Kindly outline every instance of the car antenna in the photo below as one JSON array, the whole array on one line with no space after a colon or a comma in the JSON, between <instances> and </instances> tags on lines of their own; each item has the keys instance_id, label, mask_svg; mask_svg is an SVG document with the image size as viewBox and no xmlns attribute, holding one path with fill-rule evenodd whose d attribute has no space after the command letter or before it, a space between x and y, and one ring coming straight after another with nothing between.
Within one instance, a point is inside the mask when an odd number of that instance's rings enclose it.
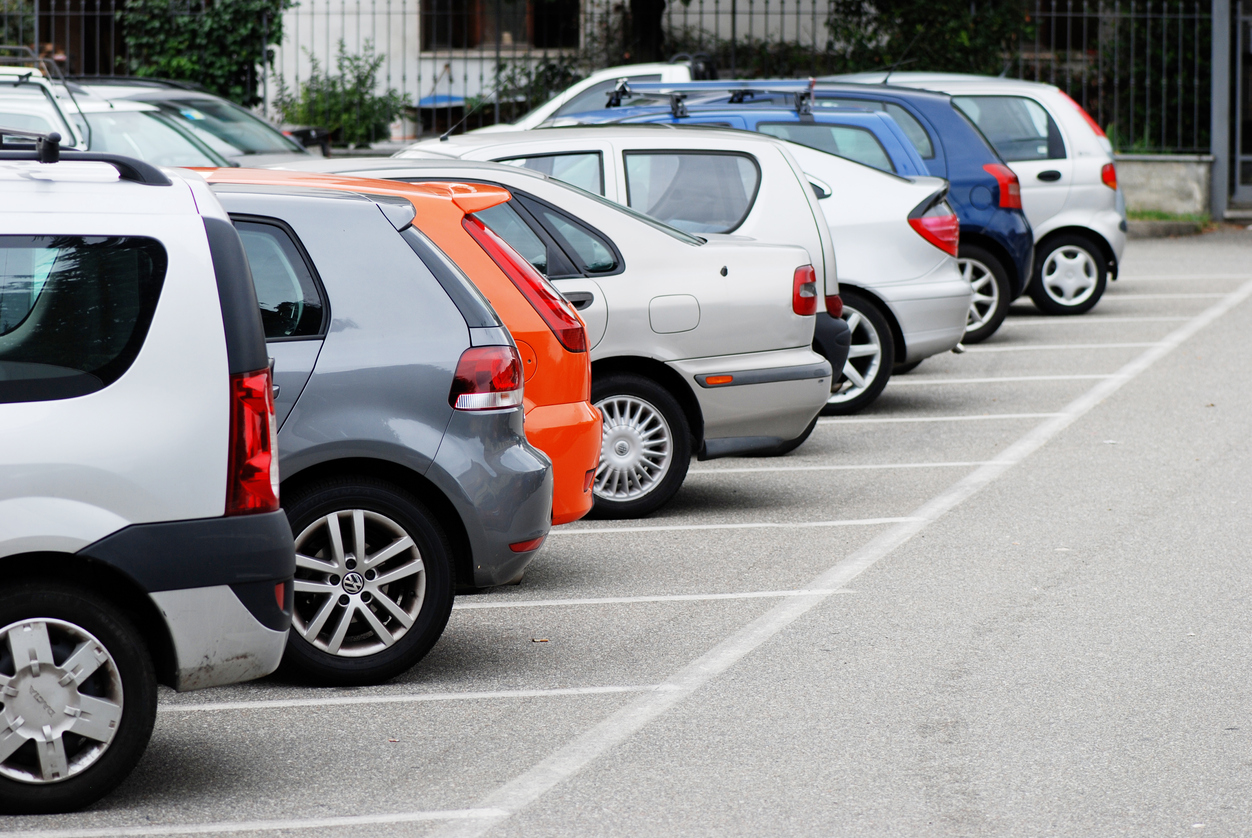
<instances>
[{"instance_id":1,"label":"car antenna","mask_svg":"<svg viewBox=\"0 0 1252 838\"><path fill-rule=\"evenodd\" d=\"M881 84L886 85L891 75L895 69L907 63L913 63L916 59L906 61L905 59L921 35L923 30L919 29L910 43L901 55L899 59L888 68Z\"/></svg>"},{"instance_id":2,"label":"car antenna","mask_svg":"<svg viewBox=\"0 0 1252 838\"><path fill-rule=\"evenodd\" d=\"M505 83L502 79L496 86L488 97L485 97L476 102L473 107L469 108L460 120L446 131L438 137L440 142L444 142L448 141L450 134L463 125L474 112L490 98L494 98Z\"/></svg>"}]
</instances>

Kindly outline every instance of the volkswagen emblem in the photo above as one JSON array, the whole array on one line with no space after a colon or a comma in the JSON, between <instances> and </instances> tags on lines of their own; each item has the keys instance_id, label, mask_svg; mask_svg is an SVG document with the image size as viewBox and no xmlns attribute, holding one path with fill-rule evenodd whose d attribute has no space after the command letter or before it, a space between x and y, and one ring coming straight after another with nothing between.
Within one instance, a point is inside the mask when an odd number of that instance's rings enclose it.
<instances>
[{"instance_id":1,"label":"volkswagen emblem","mask_svg":"<svg viewBox=\"0 0 1252 838\"><path fill-rule=\"evenodd\" d=\"M343 590L349 594L356 594L362 591L365 585L365 581L361 574L354 572L350 572L343 577L342 586Z\"/></svg>"}]
</instances>

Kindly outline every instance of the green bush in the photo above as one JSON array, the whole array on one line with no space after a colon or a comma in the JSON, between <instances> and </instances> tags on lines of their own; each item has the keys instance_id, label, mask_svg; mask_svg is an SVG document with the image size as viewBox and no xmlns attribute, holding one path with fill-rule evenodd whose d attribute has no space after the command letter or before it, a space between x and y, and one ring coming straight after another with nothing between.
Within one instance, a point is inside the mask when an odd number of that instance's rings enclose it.
<instances>
[{"instance_id":1,"label":"green bush","mask_svg":"<svg viewBox=\"0 0 1252 838\"><path fill-rule=\"evenodd\" d=\"M338 44L335 75L323 69L315 57L309 54L311 69L309 78L301 82L298 90L292 93L280 76L276 105L285 123L322 126L331 131L333 142L350 146L362 146L389 137L389 126L403 111L408 104L398 91L390 88L381 94L377 92L377 74L385 60L385 55L375 54L372 42L366 40L361 55L349 55L342 40Z\"/></svg>"}]
</instances>

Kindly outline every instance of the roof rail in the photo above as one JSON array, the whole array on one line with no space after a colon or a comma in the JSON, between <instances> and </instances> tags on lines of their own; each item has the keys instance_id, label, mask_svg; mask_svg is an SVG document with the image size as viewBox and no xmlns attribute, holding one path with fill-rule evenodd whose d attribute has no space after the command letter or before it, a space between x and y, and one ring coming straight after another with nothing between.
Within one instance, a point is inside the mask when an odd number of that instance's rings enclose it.
<instances>
[{"instance_id":1,"label":"roof rail","mask_svg":"<svg viewBox=\"0 0 1252 838\"><path fill-rule=\"evenodd\" d=\"M758 94L792 95L795 110L801 116L811 116L815 88L817 83L815 77L804 80L738 80L685 82L675 83L641 82L633 83L626 89L626 95L643 93L664 94L669 96L671 111L676 118L688 116L687 109L683 102L690 94L709 93L729 93L731 104L743 104L746 99L753 98ZM610 94L609 107L621 106L621 96Z\"/></svg>"},{"instance_id":2,"label":"roof rail","mask_svg":"<svg viewBox=\"0 0 1252 838\"><path fill-rule=\"evenodd\" d=\"M22 45L0 44L0 65L21 66L29 66L40 71L45 77L54 79L60 82L64 82L65 78L56 62L52 59L41 57L29 46Z\"/></svg>"},{"instance_id":3,"label":"roof rail","mask_svg":"<svg viewBox=\"0 0 1252 838\"><path fill-rule=\"evenodd\" d=\"M62 152L60 148L61 134L54 132L44 134L0 127L0 137L9 136L31 139L35 148L31 150L20 150L0 151L0 160L20 160L37 161L43 164L51 164L63 161L88 162L102 162L113 166L117 171L120 179L146 185L161 186L171 186L172 182L160 169L146 162L121 155L93 152Z\"/></svg>"}]
</instances>

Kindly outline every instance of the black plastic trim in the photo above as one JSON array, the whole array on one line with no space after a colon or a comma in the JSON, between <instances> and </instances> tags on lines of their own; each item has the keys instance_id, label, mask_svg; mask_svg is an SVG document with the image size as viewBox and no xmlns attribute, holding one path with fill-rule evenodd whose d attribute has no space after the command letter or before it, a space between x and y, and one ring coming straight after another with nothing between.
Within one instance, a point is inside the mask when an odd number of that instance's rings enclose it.
<instances>
[{"instance_id":1,"label":"black plastic trim","mask_svg":"<svg viewBox=\"0 0 1252 838\"><path fill-rule=\"evenodd\" d=\"M286 514L280 510L275 512L214 518L132 525L82 549L77 554L103 562L127 574L149 593L212 586L269 582L271 600L273 596L272 583L292 578L295 569L294 542Z\"/></svg>"},{"instance_id":2,"label":"black plastic trim","mask_svg":"<svg viewBox=\"0 0 1252 838\"><path fill-rule=\"evenodd\" d=\"M847 360L850 350L851 333L846 321L839 317L833 317L826 311L818 311L816 316L813 348L831 364L832 370L842 370Z\"/></svg>"},{"instance_id":3,"label":"black plastic trim","mask_svg":"<svg viewBox=\"0 0 1252 838\"><path fill-rule=\"evenodd\" d=\"M275 631L285 631L290 627L294 596L293 579L231 584L232 591L249 612L265 627ZM275 585L284 584L284 607L280 609L276 598Z\"/></svg>"},{"instance_id":4,"label":"black plastic trim","mask_svg":"<svg viewBox=\"0 0 1252 838\"><path fill-rule=\"evenodd\" d=\"M145 162L120 155L95 152L79 152L62 150L59 155L59 161L100 162L112 165L118 172L120 179L146 185L157 186L171 186L172 182L160 169ZM0 152L0 160L40 160L39 151L10 151Z\"/></svg>"},{"instance_id":5,"label":"black plastic trim","mask_svg":"<svg viewBox=\"0 0 1252 838\"><path fill-rule=\"evenodd\" d=\"M229 372L233 374L252 372L268 368L268 363L263 324L246 253L235 227L229 222L219 218L205 217L204 222L217 283L226 341Z\"/></svg>"},{"instance_id":6,"label":"black plastic trim","mask_svg":"<svg viewBox=\"0 0 1252 838\"><path fill-rule=\"evenodd\" d=\"M820 364L760 369L741 371L731 371L695 376L695 380L702 388L712 389L777 382L813 379L832 376L832 367L828 360ZM733 376L733 381L725 384L711 385L705 382L707 378L728 375Z\"/></svg>"},{"instance_id":7,"label":"black plastic trim","mask_svg":"<svg viewBox=\"0 0 1252 838\"><path fill-rule=\"evenodd\" d=\"M749 453L766 453L788 441L780 438L763 437L737 437L706 440L697 456L700 461Z\"/></svg>"}]
</instances>

